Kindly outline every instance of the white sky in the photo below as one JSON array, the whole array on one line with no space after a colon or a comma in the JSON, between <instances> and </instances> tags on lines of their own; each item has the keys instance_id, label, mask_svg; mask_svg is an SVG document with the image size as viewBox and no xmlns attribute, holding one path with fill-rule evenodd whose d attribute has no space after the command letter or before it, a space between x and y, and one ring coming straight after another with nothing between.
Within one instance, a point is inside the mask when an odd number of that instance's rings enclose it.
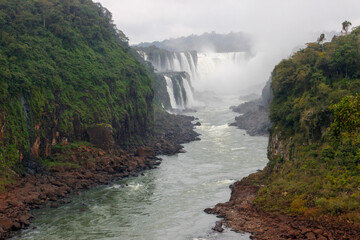
<instances>
[{"instance_id":1,"label":"white sky","mask_svg":"<svg viewBox=\"0 0 360 240\"><path fill-rule=\"evenodd\" d=\"M289 56L295 47L304 46L305 42L315 41L322 31L340 31L342 22L346 20L352 22L354 27L360 25L360 0L93 0L98 1L112 13L114 21L118 28L124 32L130 39L130 44L145 42L160 41L166 39L214 31L218 33L241 32L249 33L253 38L252 51L258 56L251 61L254 66L249 66L245 78L261 85L269 76L273 68L281 59Z\"/></svg>"},{"instance_id":2,"label":"white sky","mask_svg":"<svg viewBox=\"0 0 360 240\"><path fill-rule=\"evenodd\" d=\"M284 37L295 34L296 35L306 32L317 32L327 30L341 30L341 23L345 20L349 20L353 25L360 24L360 0L94 0L99 2L113 13L113 17L116 24L130 39L131 44L147 41L163 40L168 38L213 31L224 33L241 31L261 35L280 34Z\"/></svg>"}]
</instances>

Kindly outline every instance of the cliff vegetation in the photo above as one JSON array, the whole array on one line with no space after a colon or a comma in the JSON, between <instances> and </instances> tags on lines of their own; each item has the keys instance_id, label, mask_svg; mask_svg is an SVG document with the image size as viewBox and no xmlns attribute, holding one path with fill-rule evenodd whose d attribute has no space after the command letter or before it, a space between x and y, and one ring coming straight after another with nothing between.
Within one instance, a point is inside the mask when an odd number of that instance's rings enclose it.
<instances>
[{"instance_id":1,"label":"cliff vegetation","mask_svg":"<svg viewBox=\"0 0 360 240\"><path fill-rule=\"evenodd\" d=\"M44 162L53 162L48 156L65 145L83 141L88 142L95 136L102 136L109 146L104 147L122 146L135 143L141 143L143 138L148 135L153 126L153 96L152 81L145 69L133 55L128 45L126 36L113 25L111 13L99 4L88 0L0 0L0 182L7 182L15 172L21 172L25 169L32 171L37 169Z\"/></svg>"},{"instance_id":2,"label":"cliff vegetation","mask_svg":"<svg viewBox=\"0 0 360 240\"><path fill-rule=\"evenodd\" d=\"M329 42L324 42L324 35L320 36L317 42L307 44L306 48L294 53L291 57L280 62L274 69L272 84L273 98L270 108L271 129L268 149L269 163L262 174L266 180L257 197L256 204L264 209L291 214L301 215L311 219L316 219L326 216L350 223L360 223L360 68L360 27L354 28L352 32L348 33L349 24L343 27L344 33L340 36L336 36Z\"/></svg>"}]
</instances>

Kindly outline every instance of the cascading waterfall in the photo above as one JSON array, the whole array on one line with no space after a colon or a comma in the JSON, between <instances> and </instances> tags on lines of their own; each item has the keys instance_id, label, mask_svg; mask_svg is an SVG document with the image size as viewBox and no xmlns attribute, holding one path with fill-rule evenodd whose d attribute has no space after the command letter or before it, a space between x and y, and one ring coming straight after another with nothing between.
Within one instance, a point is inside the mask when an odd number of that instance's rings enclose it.
<instances>
[{"instance_id":1,"label":"cascading waterfall","mask_svg":"<svg viewBox=\"0 0 360 240\"><path fill-rule=\"evenodd\" d=\"M173 72L171 73L164 73L164 77L166 81L167 89L167 90L169 97L172 110L173 109L186 109L194 107L196 102L194 98L193 91L190 80L186 73L182 72L176 73L177 72Z\"/></svg>"},{"instance_id":2,"label":"cascading waterfall","mask_svg":"<svg viewBox=\"0 0 360 240\"><path fill-rule=\"evenodd\" d=\"M178 92L179 96L177 99L178 109L184 109L186 104L185 99L183 95L183 89L184 91L182 84L178 84L180 83L178 81L174 81L177 86L179 90Z\"/></svg>"},{"instance_id":3,"label":"cascading waterfall","mask_svg":"<svg viewBox=\"0 0 360 240\"><path fill-rule=\"evenodd\" d=\"M186 107L189 108L196 106L196 103L194 97L192 88L190 84L190 80L186 78L183 78L183 86L185 90L187 98L187 103Z\"/></svg>"},{"instance_id":4,"label":"cascading waterfall","mask_svg":"<svg viewBox=\"0 0 360 240\"><path fill-rule=\"evenodd\" d=\"M203 86L207 86L211 89L217 89L218 81L220 79L224 79L224 83L235 79L239 79L243 76L241 71L246 68L246 65L248 61L248 53L244 52L209 53L198 53L194 51L190 52L172 52L158 49L154 51L147 52L139 51L140 55L146 60L151 62L158 73L166 74L166 83L172 109L180 109L196 107L197 103L194 97L193 85L197 90L207 90ZM176 72L180 74L181 72L185 72L190 76L181 78L174 77ZM183 90L185 94L181 91Z\"/></svg>"},{"instance_id":5,"label":"cascading waterfall","mask_svg":"<svg viewBox=\"0 0 360 240\"><path fill-rule=\"evenodd\" d=\"M165 79L167 84L167 91L169 95L171 107L173 108L177 108L176 100L175 100L173 84L171 78L167 76L164 76Z\"/></svg>"}]
</instances>

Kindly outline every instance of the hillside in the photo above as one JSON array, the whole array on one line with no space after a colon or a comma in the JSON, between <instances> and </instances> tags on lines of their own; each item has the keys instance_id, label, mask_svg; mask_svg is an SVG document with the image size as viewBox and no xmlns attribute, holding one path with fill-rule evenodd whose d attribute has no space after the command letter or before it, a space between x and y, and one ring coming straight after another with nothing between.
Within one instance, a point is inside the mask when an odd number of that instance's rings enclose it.
<instances>
[{"instance_id":1,"label":"hillside","mask_svg":"<svg viewBox=\"0 0 360 240\"><path fill-rule=\"evenodd\" d=\"M272 88L274 96L270 108L270 117L272 124L268 149L269 162L266 171L267 185L261 189L256 203L267 209L299 214L315 218L321 215L332 215L354 222L360 222L360 140L359 136L360 124L360 52L360 28L356 28L349 34L333 38L331 42L325 43L309 43L307 47L294 54L291 58L284 60L275 67L273 74Z\"/></svg>"},{"instance_id":2,"label":"hillside","mask_svg":"<svg viewBox=\"0 0 360 240\"><path fill-rule=\"evenodd\" d=\"M271 124L268 151L269 162L263 172L255 173L232 185L232 194L229 202L216 205L214 209L205 209L209 213L215 213L224 218L233 229L252 232L257 239L359 239L360 235L360 92L360 28L357 27L350 33L335 37L330 42L322 43L321 38L316 42L307 44L306 48L295 53L290 57L281 61L273 70L271 86L273 93L273 99L270 106L270 116Z\"/></svg>"},{"instance_id":3,"label":"hillside","mask_svg":"<svg viewBox=\"0 0 360 240\"><path fill-rule=\"evenodd\" d=\"M90 0L61 0L57 1L47 0L0 0L0 128L0 177L5 181L11 175L9 169L20 171L36 171L40 163L48 163L47 156L63 145L92 140L100 136L103 140L98 140L93 142L105 148L141 143L143 138L149 135L153 125L153 96L152 81L143 66L131 55L126 36L113 24L110 12L99 4L94 3Z\"/></svg>"}]
</instances>

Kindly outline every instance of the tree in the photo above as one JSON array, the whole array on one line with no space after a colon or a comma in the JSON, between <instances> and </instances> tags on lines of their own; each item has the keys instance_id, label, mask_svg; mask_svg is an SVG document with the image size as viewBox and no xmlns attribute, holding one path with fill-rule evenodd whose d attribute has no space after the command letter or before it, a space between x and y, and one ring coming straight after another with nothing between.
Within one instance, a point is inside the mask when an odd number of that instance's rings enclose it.
<instances>
[{"instance_id":1,"label":"tree","mask_svg":"<svg viewBox=\"0 0 360 240\"><path fill-rule=\"evenodd\" d=\"M325 35L323 32L317 40L318 44L320 44L324 41L326 40Z\"/></svg>"},{"instance_id":2,"label":"tree","mask_svg":"<svg viewBox=\"0 0 360 240\"><path fill-rule=\"evenodd\" d=\"M40 3L41 7L42 17L44 29L46 26L46 17L47 11L51 6L51 2L48 1L50 0L36 0L36 2Z\"/></svg>"},{"instance_id":3,"label":"tree","mask_svg":"<svg viewBox=\"0 0 360 240\"><path fill-rule=\"evenodd\" d=\"M344 21L342 24L342 31L346 34L348 34L349 27L353 24L352 23L348 21Z\"/></svg>"}]
</instances>

